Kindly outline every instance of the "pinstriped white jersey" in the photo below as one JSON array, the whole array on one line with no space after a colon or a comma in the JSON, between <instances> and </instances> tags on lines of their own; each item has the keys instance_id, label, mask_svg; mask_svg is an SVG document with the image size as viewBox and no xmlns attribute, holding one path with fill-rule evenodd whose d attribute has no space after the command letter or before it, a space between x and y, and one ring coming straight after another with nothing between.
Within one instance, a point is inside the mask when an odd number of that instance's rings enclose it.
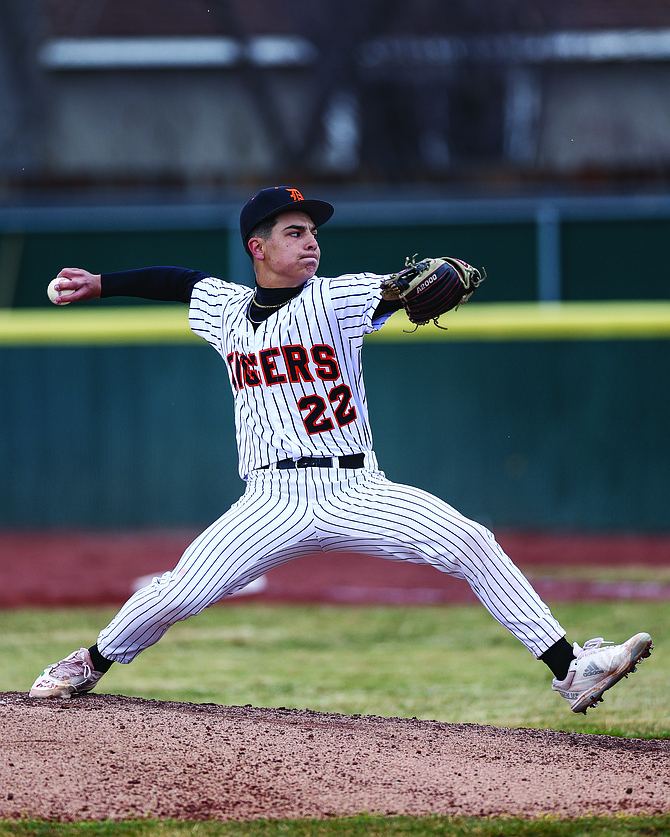
<instances>
[{"instance_id":1,"label":"pinstriped white jersey","mask_svg":"<svg viewBox=\"0 0 670 837\"><path fill-rule=\"evenodd\" d=\"M315 277L308 281L299 295L255 328L246 316L253 289L211 278L196 283L191 300L189 320L192 331L209 342L225 360L233 393L240 476L245 480L252 470L279 460L307 456L333 456L372 451L372 442L362 370L361 355L364 335L380 329L390 314L372 319L381 298L381 276L366 273L329 279Z\"/></svg>"}]
</instances>

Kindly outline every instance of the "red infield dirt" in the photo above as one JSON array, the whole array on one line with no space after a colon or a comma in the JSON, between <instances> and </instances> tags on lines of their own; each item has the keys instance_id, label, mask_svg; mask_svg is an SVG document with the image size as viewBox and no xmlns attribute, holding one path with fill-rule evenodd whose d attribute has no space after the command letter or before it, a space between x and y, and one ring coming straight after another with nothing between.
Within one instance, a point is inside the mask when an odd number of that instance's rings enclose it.
<instances>
[{"instance_id":1,"label":"red infield dirt","mask_svg":"<svg viewBox=\"0 0 670 837\"><path fill-rule=\"evenodd\" d=\"M0 532L0 568L2 572L0 607L100 605L120 605L129 597L138 579L171 569L198 531L96 532L80 531L20 532ZM354 554L334 553L297 560L272 571L263 580L263 590L252 595L259 600L322 602L357 604L439 604L476 602L467 584L422 565L392 562ZM551 568L579 567L670 566L670 536L544 534L508 531L497 534L497 539L514 561L528 574L541 596L554 600L637 598L650 599L670 599L670 583L653 582L633 583L598 582L566 577L565 569L552 578Z\"/></svg>"},{"instance_id":2,"label":"red infield dirt","mask_svg":"<svg viewBox=\"0 0 670 837\"><path fill-rule=\"evenodd\" d=\"M644 740L369 716L347 716L296 710L162 702L95 693L70 700L32 699L21 693L0 691L0 818L33 817L62 822L147 817L199 820L322 818L360 813L422 815L556 817L670 814L670 740ZM195 532L105 533L30 533L0 532L1 607L122 604L141 577L171 569ZM268 574L255 600L345 603L449 604L476 601L465 584L428 568L345 554L320 556L291 563ZM548 599L670 598L670 584L607 584L550 577L554 566L667 566L670 561L670 538L621 536L591 537L498 532L499 542L531 578L540 593Z\"/></svg>"}]
</instances>

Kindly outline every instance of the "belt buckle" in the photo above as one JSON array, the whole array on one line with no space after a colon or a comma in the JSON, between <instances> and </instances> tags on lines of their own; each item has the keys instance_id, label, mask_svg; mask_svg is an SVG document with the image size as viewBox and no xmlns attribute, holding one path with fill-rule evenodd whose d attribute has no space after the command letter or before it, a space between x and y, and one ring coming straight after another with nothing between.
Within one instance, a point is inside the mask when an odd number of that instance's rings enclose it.
<instances>
[{"instance_id":1,"label":"belt buckle","mask_svg":"<svg viewBox=\"0 0 670 837\"><path fill-rule=\"evenodd\" d=\"M296 468L323 467L329 467L325 464L325 460L330 460L330 465L332 468L332 457L323 457L305 456L307 457L302 457L296 461Z\"/></svg>"}]
</instances>

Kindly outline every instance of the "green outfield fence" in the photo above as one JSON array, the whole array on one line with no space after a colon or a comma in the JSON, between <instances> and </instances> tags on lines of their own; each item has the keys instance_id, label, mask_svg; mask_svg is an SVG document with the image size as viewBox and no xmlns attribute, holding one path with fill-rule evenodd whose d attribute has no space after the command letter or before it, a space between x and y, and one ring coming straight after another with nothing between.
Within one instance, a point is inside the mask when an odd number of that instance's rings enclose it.
<instances>
[{"instance_id":1,"label":"green outfield fence","mask_svg":"<svg viewBox=\"0 0 670 837\"><path fill-rule=\"evenodd\" d=\"M441 496L464 512L492 526L573 530L668 531L670 305L667 276L670 206L664 198L561 201L337 202L338 213L322 233L322 276L354 269L388 271L412 254L456 254L486 267L489 277L469 304L442 318L448 332L425 326L412 335L402 312L365 343L366 380L376 448L382 467L393 480L413 482ZM249 281L249 266L236 233L237 204L203 206L0 209L0 459L0 526L9 528L201 526L218 516L244 487L237 475L231 400L225 367L214 351L188 331L186 306L98 302L56 309L46 301L45 286L63 265L109 271L162 262L194 267L223 277Z\"/></svg>"}]
</instances>

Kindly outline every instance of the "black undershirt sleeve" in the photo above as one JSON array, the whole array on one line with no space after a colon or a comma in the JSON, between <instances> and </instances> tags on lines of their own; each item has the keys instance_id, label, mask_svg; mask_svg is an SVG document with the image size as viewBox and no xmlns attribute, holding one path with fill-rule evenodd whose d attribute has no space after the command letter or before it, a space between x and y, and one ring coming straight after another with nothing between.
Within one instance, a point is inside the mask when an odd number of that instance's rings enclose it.
<instances>
[{"instance_id":1,"label":"black undershirt sleeve","mask_svg":"<svg viewBox=\"0 0 670 837\"><path fill-rule=\"evenodd\" d=\"M171 301L189 303L193 288L198 281L208 278L207 274L198 271L172 266L156 266L132 270L101 274L101 298L124 296L159 301Z\"/></svg>"},{"instance_id":2,"label":"black undershirt sleeve","mask_svg":"<svg viewBox=\"0 0 670 837\"><path fill-rule=\"evenodd\" d=\"M399 310L404 307L401 300L395 300L391 301L382 299L379 303L375 311L375 317L381 316Z\"/></svg>"}]
</instances>

